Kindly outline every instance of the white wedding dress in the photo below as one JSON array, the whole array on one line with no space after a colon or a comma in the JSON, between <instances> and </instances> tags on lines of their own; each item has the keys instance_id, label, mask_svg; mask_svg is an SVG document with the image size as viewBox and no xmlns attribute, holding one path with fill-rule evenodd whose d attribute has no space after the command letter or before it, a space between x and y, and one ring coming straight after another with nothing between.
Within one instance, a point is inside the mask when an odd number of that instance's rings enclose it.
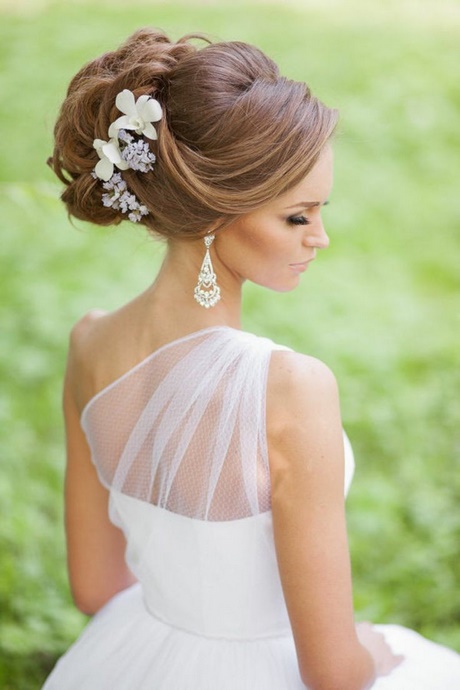
<instances>
[{"instance_id":1,"label":"white wedding dress","mask_svg":"<svg viewBox=\"0 0 460 690\"><path fill-rule=\"evenodd\" d=\"M44 685L44 690L306 690L300 679L293 640L277 568L270 508L270 486L265 427L265 391L271 352L284 349L263 338L224 326L201 330L162 347L97 394L86 404L81 420L101 482L110 490L110 518L123 530L127 541L127 562L139 583L116 595L93 618L75 643L62 658ZM400 626L378 626L395 652L404 654L406 659L390 676L376 680L374 690L460 690L460 656ZM346 438L347 486L353 473L353 456Z\"/></svg>"}]
</instances>

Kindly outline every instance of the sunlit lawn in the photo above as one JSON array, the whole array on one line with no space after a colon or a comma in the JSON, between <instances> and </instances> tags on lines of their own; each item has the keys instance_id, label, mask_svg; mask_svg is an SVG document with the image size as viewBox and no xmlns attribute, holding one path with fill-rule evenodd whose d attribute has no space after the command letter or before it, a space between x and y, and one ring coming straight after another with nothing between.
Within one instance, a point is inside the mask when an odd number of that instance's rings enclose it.
<instances>
[{"instance_id":1,"label":"sunlit lawn","mask_svg":"<svg viewBox=\"0 0 460 690\"><path fill-rule=\"evenodd\" d=\"M360 618L403 623L460 650L459 544L460 456L459 348L460 318L458 131L459 115L458 66L459 11L446 2L336 2L245 6L238 3L143 4L66 2L29 4L26 13L12 3L0 13L0 119L3 135L0 150L1 211L0 286L0 436L2 450L0 548L0 686L6 690L36 689L59 654L72 642L86 620L73 609L67 589L62 523L63 436L60 409L61 382L69 328L89 307L114 308L150 284L162 250L131 224L116 230L71 226L58 200L59 188L44 162L51 149L52 125L67 82L84 61L118 44L134 28L147 24L163 27L175 37L197 29L219 38L244 40L258 44L277 60L285 74L308 81L319 96L341 110L342 122L336 141L336 186L325 214L332 246L311 268L296 292L279 296L247 286L244 327L321 358L335 370L340 383L345 426L356 450L358 469L348 505L357 610Z\"/></svg>"}]
</instances>

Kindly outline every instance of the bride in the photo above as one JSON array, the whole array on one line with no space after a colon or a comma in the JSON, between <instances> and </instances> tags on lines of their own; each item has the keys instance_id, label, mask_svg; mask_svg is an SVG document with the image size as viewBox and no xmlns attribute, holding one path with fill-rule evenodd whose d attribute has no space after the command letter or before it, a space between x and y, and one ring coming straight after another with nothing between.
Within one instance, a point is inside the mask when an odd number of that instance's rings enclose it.
<instances>
[{"instance_id":1,"label":"bride","mask_svg":"<svg viewBox=\"0 0 460 690\"><path fill-rule=\"evenodd\" d=\"M65 186L62 197L71 216L98 224L139 223L168 243L165 259L151 287L112 314L94 310L82 317L72 329L64 388L67 458L65 493L69 579L76 607L94 617L77 641L59 661L43 687L47 690L302 690L453 690L460 687L460 656L402 627L355 624L344 498L353 470L353 457L342 428L335 376L322 362L241 330L241 288L247 280L281 293L295 289L309 265L330 242L320 215L332 189L333 167L332 137L338 115L315 98L305 84L281 77L275 64L255 47L237 42L208 44L198 49L188 36L175 43L160 31L141 29L119 48L86 64L72 80L55 128L55 149L50 164Z\"/></svg>"}]
</instances>

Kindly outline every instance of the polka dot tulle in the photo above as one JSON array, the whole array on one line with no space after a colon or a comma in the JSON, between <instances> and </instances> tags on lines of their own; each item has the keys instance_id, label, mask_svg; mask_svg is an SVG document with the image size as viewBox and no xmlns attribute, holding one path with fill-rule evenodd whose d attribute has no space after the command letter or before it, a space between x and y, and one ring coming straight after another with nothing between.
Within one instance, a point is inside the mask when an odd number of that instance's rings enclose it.
<instances>
[{"instance_id":1,"label":"polka dot tulle","mask_svg":"<svg viewBox=\"0 0 460 690\"><path fill-rule=\"evenodd\" d=\"M273 345L271 341L229 328L223 327L202 331L174 342L154 353L143 362L97 395L85 409L82 421L101 480L108 487L179 514L203 520L234 520L270 510L270 482L265 433L265 396L266 376Z\"/></svg>"}]
</instances>

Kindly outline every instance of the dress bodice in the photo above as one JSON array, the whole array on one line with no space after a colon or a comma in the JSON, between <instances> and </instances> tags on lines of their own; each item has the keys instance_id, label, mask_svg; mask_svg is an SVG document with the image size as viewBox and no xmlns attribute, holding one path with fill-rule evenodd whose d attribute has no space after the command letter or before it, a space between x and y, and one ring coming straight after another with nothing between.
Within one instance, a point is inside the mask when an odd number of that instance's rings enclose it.
<instances>
[{"instance_id":1,"label":"dress bodice","mask_svg":"<svg viewBox=\"0 0 460 690\"><path fill-rule=\"evenodd\" d=\"M93 397L82 412L82 422L101 481L110 489L110 518L126 533L128 565L141 583L146 606L153 615L171 625L203 636L245 639L291 634L277 567L270 507L270 481L265 423L266 381L272 351L283 348L269 340L224 326L202 330L161 348ZM353 472L353 456L345 436L347 489Z\"/></svg>"},{"instance_id":2,"label":"dress bodice","mask_svg":"<svg viewBox=\"0 0 460 690\"><path fill-rule=\"evenodd\" d=\"M276 564L270 510L258 515L231 521L207 521L186 517L119 493L111 492L112 519L124 529L128 542L127 561L142 585L146 608L157 618L171 625L202 636L232 639L251 639L290 634L290 627Z\"/></svg>"}]
</instances>

